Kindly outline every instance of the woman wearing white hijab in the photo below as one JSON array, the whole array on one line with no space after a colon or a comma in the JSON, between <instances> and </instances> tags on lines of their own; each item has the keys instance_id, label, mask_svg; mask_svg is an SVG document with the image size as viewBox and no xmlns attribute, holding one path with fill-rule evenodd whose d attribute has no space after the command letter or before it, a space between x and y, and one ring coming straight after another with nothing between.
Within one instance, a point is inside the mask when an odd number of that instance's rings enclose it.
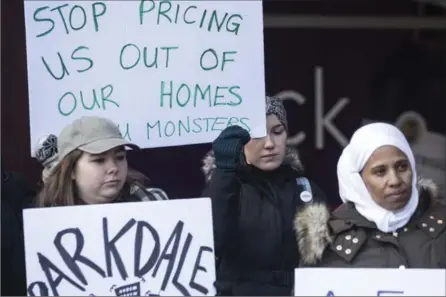
<instances>
[{"instance_id":1,"label":"woman wearing white hijab","mask_svg":"<svg viewBox=\"0 0 446 297\"><path fill-rule=\"evenodd\" d=\"M441 204L436 186L431 182L417 178L414 155L404 135L394 126L383 123L374 123L362 127L355 132L350 142L345 148L338 162L337 170L340 196L344 203L330 215L327 209L321 205L318 210L303 216L297 216L295 222L299 248L303 256L301 266L350 267L399 268L446 268L446 206Z\"/></svg>"}]
</instances>

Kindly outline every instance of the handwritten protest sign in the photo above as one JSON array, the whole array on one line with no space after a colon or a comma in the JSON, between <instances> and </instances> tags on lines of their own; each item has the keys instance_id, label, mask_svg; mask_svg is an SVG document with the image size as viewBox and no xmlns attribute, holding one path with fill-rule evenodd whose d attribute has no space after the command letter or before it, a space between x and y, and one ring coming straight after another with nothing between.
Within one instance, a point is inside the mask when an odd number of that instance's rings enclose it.
<instances>
[{"instance_id":1,"label":"handwritten protest sign","mask_svg":"<svg viewBox=\"0 0 446 297\"><path fill-rule=\"evenodd\" d=\"M250 131L252 136L259 137L266 135L264 98L265 94L262 1L170 1L136 0L132 1L25 1L25 10L31 140L31 147L43 135L51 133L58 134L63 126L84 115L96 115L108 117L116 122L127 139L143 147L159 147L211 142L226 126L239 125Z\"/></svg>"},{"instance_id":2,"label":"handwritten protest sign","mask_svg":"<svg viewBox=\"0 0 446 297\"><path fill-rule=\"evenodd\" d=\"M213 248L213 237L210 199L205 198L168 201L125 203L68 207L56 207L24 210L24 221L27 285L28 295L36 296L182 296L215 295L214 283L215 279L215 262Z\"/></svg>"},{"instance_id":3,"label":"handwritten protest sign","mask_svg":"<svg viewBox=\"0 0 446 297\"><path fill-rule=\"evenodd\" d=\"M442 269L396 269L348 268L304 268L295 270L295 296L445 296L446 292L446 270Z\"/></svg>"}]
</instances>

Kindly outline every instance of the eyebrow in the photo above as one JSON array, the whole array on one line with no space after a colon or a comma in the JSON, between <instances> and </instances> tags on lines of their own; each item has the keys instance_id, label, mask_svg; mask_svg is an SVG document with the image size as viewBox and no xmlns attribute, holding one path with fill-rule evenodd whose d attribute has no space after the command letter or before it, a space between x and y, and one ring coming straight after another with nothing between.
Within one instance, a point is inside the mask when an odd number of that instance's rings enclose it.
<instances>
[{"instance_id":1,"label":"eyebrow","mask_svg":"<svg viewBox=\"0 0 446 297\"><path fill-rule=\"evenodd\" d=\"M394 162L392 162L392 165L398 165L402 163L410 163L408 159L404 158L400 158L402 159L398 159ZM371 170L377 169L381 167L386 167L389 165L385 164L376 164L371 167Z\"/></svg>"},{"instance_id":2,"label":"eyebrow","mask_svg":"<svg viewBox=\"0 0 446 297\"><path fill-rule=\"evenodd\" d=\"M284 125L280 123L275 125L270 129L275 129L280 127L284 127Z\"/></svg>"}]
</instances>

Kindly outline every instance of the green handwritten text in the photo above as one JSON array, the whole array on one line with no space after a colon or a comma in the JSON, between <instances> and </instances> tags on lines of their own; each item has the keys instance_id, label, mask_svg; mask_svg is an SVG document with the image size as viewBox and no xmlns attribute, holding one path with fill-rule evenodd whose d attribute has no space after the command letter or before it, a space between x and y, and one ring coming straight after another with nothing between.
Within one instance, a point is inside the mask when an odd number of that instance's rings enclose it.
<instances>
[{"instance_id":1,"label":"green handwritten text","mask_svg":"<svg viewBox=\"0 0 446 297\"><path fill-rule=\"evenodd\" d=\"M176 46L168 46L156 47L153 54L149 55L147 47L143 47L141 53L141 50L136 44L128 43L122 47L120 54L120 65L122 69L127 70L131 69L135 67L139 64L142 56L145 67L152 68L157 68L162 67L167 68L169 67L170 51L180 48ZM160 50L165 54L161 57L158 55ZM164 66L159 66L160 60L162 64L164 60Z\"/></svg>"},{"instance_id":2,"label":"green handwritten text","mask_svg":"<svg viewBox=\"0 0 446 297\"><path fill-rule=\"evenodd\" d=\"M240 86L224 86L202 85L198 84L190 85L185 83L175 84L174 81L161 81L160 98L160 107L164 107L173 108L174 106L183 107L190 107L205 106L209 107L225 105L230 106L239 106L242 102L242 96L239 94Z\"/></svg>"},{"instance_id":3,"label":"green handwritten text","mask_svg":"<svg viewBox=\"0 0 446 297\"><path fill-rule=\"evenodd\" d=\"M160 120L152 121L147 123L147 139L160 138L176 136L182 136L193 133L203 133L215 131L223 131L227 126L238 125L243 127L250 132L249 122L249 118L243 117L242 118L236 117L209 117L191 118L188 116L183 120L174 120L164 121Z\"/></svg>"},{"instance_id":4,"label":"green handwritten text","mask_svg":"<svg viewBox=\"0 0 446 297\"><path fill-rule=\"evenodd\" d=\"M223 31L237 35L238 35L243 17L239 14L231 14L215 10L200 9L195 5L188 5L176 0L174 5L173 1L165 0L160 1L148 0L140 0L139 15L140 24L143 25L145 20L145 15L150 15L157 25L162 25L166 23L173 24L179 24L196 25L198 28L206 30L209 32L219 32Z\"/></svg>"},{"instance_id":5,"label":"green handwritten text","mask_svg":"<svg viewBox=\"0 0 446 297\"><path fill-rule=\"evenodd\" d=\"M72 52L71 56L71 60L76 61L83 61L83 63L87 63L86 67L81 68L77 68L76 71L80 73L85 72L91 69L94 64L91 58L90 58L84 53L82 56L81 51L88 52L89 48L85 46L79 46ZM52 77L57 80L62 80L66 75L70 75L68 68L60 52L57 53L59 60L59 66L61 67L60 72L62 73L56 74L52 69L44 57L41 57L43 63L45 68Z\"/></svg>"},{"instance_id":6,"label":"green handwritten text","mask_svg":"<svg viewBox=\"0 0 446 297\"><path fill-rule=\"evenodd\" d=\"M217 52L213 49L211 48L206 50L202 53L202 54L200 58L200 63L201 69L207 71L212 70L218 67L219 63L221 64L220 71L224 71L225 64L228 62L234 62L235 60L226 56L234 55L238 52L236 51L224 51L222 55L221 63L220 63ZM206 62L204 58L208 57L210 58L207 59L211 61Z\"/></svg>"},{"instance_id":7,"label":"green handwritten text","mask_svg":"<svg viewBox=\"0 0 446 297\"><path fill-rule=\"evenodd\" d=\"M119 104L111 98L113 91L113 87L110 83L99 90L93 89L91 91L91 96L88 96L84 91L74 92L67 92L63 95L61 97L58 102L58 110L60 114L64 116L68 116L72 114L78 107L80 101L80 108L87 110L101 109L106 110L107 106L111 104L119 108Z\"/></svg>"},{"instance_id":8,"label":"green handwritten text","mask_svg":"<svg viewBox=\"0 0 446 297\"><path fill-rule=\"evenodd\" d=\"M43 23L48 24L46 30L36 35L37 38L43 37L48 35L55 29L56 25L55 19L60 19L63 25L64 30L66 34L70 34L70 29L73 31L78 31L83 29L88 24L88 18L86 10L82 5L75 5L71 6L67 3L52 8L48 6L38 7L33 14L33 20L37 23ZM98 18L102 16L106 13L107 8L105 2L95 2L91 4L91 11L93 22L94 31L99 32L99 25ZM57 11L56 15L53 14ZM67 13L66 7L68 11Z\"/></svg>"}]
</instances>

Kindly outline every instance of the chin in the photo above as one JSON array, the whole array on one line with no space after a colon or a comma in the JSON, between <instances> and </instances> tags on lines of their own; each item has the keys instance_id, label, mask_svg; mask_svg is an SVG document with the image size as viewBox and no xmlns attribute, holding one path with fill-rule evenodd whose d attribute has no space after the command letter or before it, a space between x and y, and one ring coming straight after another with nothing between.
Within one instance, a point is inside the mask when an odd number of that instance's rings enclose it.
<instances>
[{"instance_id":1,"label":"chin","mask_svg":"<svg viewBox=\"0 0 446 297\"><path fill-rule=\"evenodd\" d=\"M106 203L111 202L116 199L119 193L119 191L107 191L106 193L102 193L100 198L98 199L102 201L99 203Z\"/></svg>"},{"instance_id":2,"label":"chin","mask_svg":"<svg viewBox=\"0 0 446 297\"><path fill-rule=\"evenodd\" d=\"M402 201L396 201L392 203L389 204L386 208L391 211L396 211L401 209L405 207L409 201L409 199Z\"/></svg>"},{"instance_id":3,"label":"chin","mask_svg":"<svg viewBox=\"0 0 446 297\"><path fill-rule=\"evenodd\" d=\"M272 171L280 167L281 163L279 162L269 162L267 163L263 163L259 164L258 168L264 171Z\"/></svg>"}]
</instances>

